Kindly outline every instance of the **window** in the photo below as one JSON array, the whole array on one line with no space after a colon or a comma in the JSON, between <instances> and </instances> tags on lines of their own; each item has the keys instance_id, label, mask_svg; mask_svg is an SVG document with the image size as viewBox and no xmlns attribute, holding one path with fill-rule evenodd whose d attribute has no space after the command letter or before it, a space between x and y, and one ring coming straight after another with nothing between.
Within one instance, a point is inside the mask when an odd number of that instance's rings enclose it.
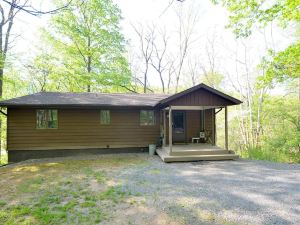
<instances>
[{"instance_id":1,"label":"window","mask_svg":"<svg viewBox=\"0 0 300 225\"><path fill-rule=\"evenodd\" d=\"M36 111L36 123L37 123L36 127L39 129L53 129L58 128L58 123L57 110L51 109L40 109Z\"/></svg>"},{"instance_id":2,"label":"window","mask_svg":"<svg viewBox=\"0 0 300 225\"><path fill-rule=\"evenodd\" d=\"M152 110L141 110L140 113L140 125L154 125L155 123L155 118L154 111Z\"/></svg>"},{"instance_id":3,"label":"window","mask_svg":"<svg viewBox=\"0 0 300 225\"><path fill-rule=\"evenodd\" d=\"M110 124L111 119L110 118L110 111L108 110L101 110L100 113L100 123L103 124Z\"/></svg>"}]
</instances>

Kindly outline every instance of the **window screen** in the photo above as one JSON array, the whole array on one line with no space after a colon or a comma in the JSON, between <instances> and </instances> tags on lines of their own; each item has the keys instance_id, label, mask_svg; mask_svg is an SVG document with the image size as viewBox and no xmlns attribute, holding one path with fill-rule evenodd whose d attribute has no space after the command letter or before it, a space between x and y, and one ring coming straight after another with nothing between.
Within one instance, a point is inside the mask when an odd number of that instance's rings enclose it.
<instances>
[{"instance_id":1,"label":"window screen","mask_svg":"<svg viewBox=\"0 0 300 225\"><path fill-rule=\"evenodd\" d=\"M111 119L110 118L110 111L108 110L101 110L100 113L100 120L101 124L110 124Z\"/></svg>"},{"instance_id":2,"label":"window screen","mask_svg":"<svg viewBox=\"0 0 300 225\"><path fill-rule=\"evenodd\" d=\"M155 123L155 118L154 111L152 110L141 110L140 113L140 125L154 125Z\"/></svg>"},{"instance_id":3,"label":"window screen","mask_svg":"<svg viewBox=\"0 0 300 225\"><path fill-rule=\"evenodd\" d=\"M40 109L36 111L36 119L37 125L35 126L39 129L53 129L58 128L58 116L57 110L53 109Z\"/></svg>"}]
</instances>

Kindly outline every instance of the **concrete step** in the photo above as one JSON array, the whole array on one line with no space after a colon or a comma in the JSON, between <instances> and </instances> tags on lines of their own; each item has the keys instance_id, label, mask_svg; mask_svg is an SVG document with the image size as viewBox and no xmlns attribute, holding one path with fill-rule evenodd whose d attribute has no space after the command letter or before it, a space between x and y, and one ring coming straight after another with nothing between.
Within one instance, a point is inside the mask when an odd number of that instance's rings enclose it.
<instances>
[{"instance_id":1,"label":"concrete step","mask_svg":"<svg viewBox=\"0 0 300 225\"><path fill-rule=\"evenodd\" d=\"M229 152L228 150L216 149L205 149L201 150L189 150L175 151L171 152L170 156L171 155L174 156L178 156L195 155L221 155L228 154Z\"/></svg>"},{"instance_id":2,"label":"concrete step","mask_svg":"<svg viewBox=\"0 0 300 225\"><path fill-rule=\"evenodd\" d=\"M158 149L157 152L161 159L165 162L181 162L192 161L211 160L211 161L218 160L231 160L238 159L239 157L238 155L231 153L226 154L210 155L179 155L175 156L173 155L169 155L164 151L160 149Z\"/></svg>"}]
</instances>

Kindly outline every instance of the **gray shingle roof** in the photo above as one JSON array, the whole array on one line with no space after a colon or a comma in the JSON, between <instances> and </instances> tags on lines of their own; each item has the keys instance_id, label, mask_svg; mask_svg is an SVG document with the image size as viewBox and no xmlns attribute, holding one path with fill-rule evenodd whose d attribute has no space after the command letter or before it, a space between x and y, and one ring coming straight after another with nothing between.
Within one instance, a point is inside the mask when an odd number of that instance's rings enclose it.
<instances>
[{"instance_id":1,"label":"gray shingle roof","mask_svg":"<svg viewBox=\"0 0 300 225\"><path fill-rule=\"evenodd\" d=\"M39 93L28 95L22 97L14 98L9 100L5 100L0 102L0 106L32 106L30 107L39 106L72 106L76 107L83 106L120 106L137 107L139 106L152 107L159 103L159 101L171 95L164 94L134 94L116 93L112 94L106 93L77 93L45 92L39 92Z\"/></svg>"},{"instance_id":2,"label":"gray shingle roof","mask_svg":"<svg viewBox=\"0 0 300 225\"><path fill-rule=\"evenodd\" d=\"M234 105L242 103L241 101L224 93L210 87L202 83L186 90L173 95L163 94L145 94L123 93L78 93L68 92L64 93L62 92L41 92L25 96L2 101L0 101L0 106L11 107L19 107L17 106L26 107L41 107L45 106L50 107L57 107L61 106L70 107L88 107L86 106L97 107L103 106L114 107L118 106L125 107L153 107L160 104L165 104L177 98L179 98L185 95L202 88L210 92L228 100Z\"/></svg>"}]
</instances>

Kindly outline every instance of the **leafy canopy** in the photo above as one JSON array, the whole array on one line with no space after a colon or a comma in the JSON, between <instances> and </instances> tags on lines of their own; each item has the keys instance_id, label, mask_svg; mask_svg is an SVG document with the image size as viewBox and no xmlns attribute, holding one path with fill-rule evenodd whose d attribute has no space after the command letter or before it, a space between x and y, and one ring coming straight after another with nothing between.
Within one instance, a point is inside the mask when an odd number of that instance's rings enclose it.
<instances>
[{"instance_id":1,"label":"leafy canopy","mask_svg":"<svg viewBox=\"0 0 300 225\"><path fill-rule=\"evenodd\" d=\"M35 65L41 71L49 73L47 77L60 86L55 88L67 89L69 91L99 90L112 91L121 87L126 87L130 81L130 73L128 63L125 57L125 40L121 33L119 24L121 16L119 8L110 0L88 0L84 1L78 0L73 0L69 10L64 10L60 13L52 16L48 27L42 30L42 38L48 46L49 50L39 55ZM60 0L56 2L58 7L65 4L65 0ZM43 61L48 61L47 65L40 64Z\"/></svg>"},{"instance_id":2,"label":"leafy canopy","mask_svg":"<svg viewBox=\"0 0 300 225\"><path fill-rule=\"evenodd\" d=\"M280 82L287 78L300 78L300 72L299 64L300 60L300 45L299 36L300 14L300 0L211 0L215 3L222 3L227 8L230 13L229 19L230 19L229 23L227 27L232 29L237 38L243 37L247 37L251 34L253 27L257 25L261 27L264 27L271 22L277 22L281 27L294 29L298 27L298 33L296 30L295 34L297 38L295 43L291 45L283 51L275 53L275 52L271 50L269 55L264 59L263 64L267 68L266 75L263 79L264 84L270 84L274 81L278 81Z\"/></svg>"},{"instance_id":3,"label":"leafy canopy","mask_svg":"<svg viewBox=\"0 0 300 225\"><path fill-rule=\"evenodd\" d=\"M233 29L233 30L237 37L246 37L250 35L254 25L258 25L262 27L266 26L269 22L274 21L279 22L281 26L286 27L292 22L300 23L300 0L236 0L212 0L214 4L221 3L227 8L230 13L229 19L230 19L228 26L229 28Z\"/></svg>"}]
</instances>

